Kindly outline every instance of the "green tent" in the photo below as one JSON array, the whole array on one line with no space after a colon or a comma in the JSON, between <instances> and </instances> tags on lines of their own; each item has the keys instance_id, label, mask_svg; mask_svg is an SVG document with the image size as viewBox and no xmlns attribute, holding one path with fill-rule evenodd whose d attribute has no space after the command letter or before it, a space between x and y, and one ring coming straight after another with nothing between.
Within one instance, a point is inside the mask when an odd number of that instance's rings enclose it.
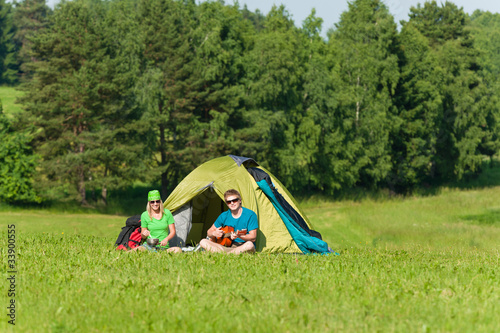
<instances>
[{"instance_id":1,"label":"green tent","mask_svg":"<svg viewBox=\"0 0 500 333\"><path fill-rule=\"evenodd\" d=\"M275 177L250 158L229 155L208 161L198 167L182 180L165 201L165 206L173 213L177 232L176 236L171 242L172 246L183 246L196 244L206 236L207 231L222 211L226 211L227 207L223 200L223 195L225 191L233 188L239 191L242 197L242 205L256 212L258 217L259 227L256 243L257 251L268 252L295 253L326 252L327 245L322 241L320 234L311 229L311 225L304 214L300 212L296 202L291 195ZM314 245L309 249L305 243L309 244L310 238L315 243L320 243L323 247L319 249ZM263 191L262 186L268 188ZM273 202L272 198L279 200Z\"/></svg>"}]
</instances>

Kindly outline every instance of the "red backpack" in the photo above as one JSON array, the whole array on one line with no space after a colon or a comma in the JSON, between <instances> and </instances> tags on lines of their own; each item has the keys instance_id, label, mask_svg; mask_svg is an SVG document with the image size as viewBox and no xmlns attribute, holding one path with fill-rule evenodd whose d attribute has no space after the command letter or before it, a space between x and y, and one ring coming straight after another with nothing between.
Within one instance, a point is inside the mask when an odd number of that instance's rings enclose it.
<instances>
[{"instance_id":1,"label":"red backpack","mask_svg":"<svg viewBox=\"0 0 500 333\"><path fill-rule=\"evenodd\" d=\"M116 250L127 250L136 248L142 244L142 240L140 222L140 215L136 215L127 219L125 227L123 227L118 237L116 243L115 241Z\"/></svg>"}]
</instances>

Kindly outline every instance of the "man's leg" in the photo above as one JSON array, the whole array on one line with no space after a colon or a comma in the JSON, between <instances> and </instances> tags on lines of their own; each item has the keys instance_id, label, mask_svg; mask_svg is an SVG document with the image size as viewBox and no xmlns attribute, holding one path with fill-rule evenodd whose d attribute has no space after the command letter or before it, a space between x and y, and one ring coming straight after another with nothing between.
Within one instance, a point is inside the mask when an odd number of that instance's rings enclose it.
<instances>
[{"instance_id":1,"label":"man's leg","mask_svg":"<svg viewBox=\"0 0 500 333\"><path fill-rule=\"evenodd\" d=\"M233 248L230 249L229 253L235 254L248 253L255 253L256 251L253 242L248 241L243 244L243 245Z\"/></svg>"},{"instance_id":2,"label":"man's leg","mask_svg":"<svg viewBox=\"0 0 500 333\"><path fill-rule=\"evenodd\" d=\"M212 252L227 252L231 249L220 244L218 244L207 239L202 239L200 242L200 246L207 251Z\"/></svg>"}]
</instances>

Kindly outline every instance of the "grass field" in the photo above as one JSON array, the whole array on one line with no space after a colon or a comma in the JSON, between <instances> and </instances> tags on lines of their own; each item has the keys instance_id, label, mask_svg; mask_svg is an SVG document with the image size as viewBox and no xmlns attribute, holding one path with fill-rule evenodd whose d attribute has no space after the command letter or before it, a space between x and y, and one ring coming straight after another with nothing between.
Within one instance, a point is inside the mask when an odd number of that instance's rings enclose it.
<instances>
[{"instance_id":1,"label":"grass field","mask_svg":"<svg viewBox=\"0 0 500 333\"><path fill-rule=\"evenodd\" d=\"M0 99L2 103L3 108L3 112L8 115L11 115L16 113L21 112L21 105L14 103L18 97L22 96L22 92L17 90L13 87L0 86Z\"/></svg>"},{"instance_id":2,"label":"grass field","mask_svg":"<svg viewBox=\"0 0 500 333\"><path fill-rule=\"evenodd\" d=\"M214 332L222 330L261 332L497 332L500 321L500 202L500 186L479 190L447 189L433 196L403 199L304 203L305 211L316 229L341 256L318 256L257 254L237 257L202 253L185 253L180 255L115 252L112 246L126 217L113 215L56 213L44 210L0 211L4 235L0 242L4 277L1 284L4 299L0 332ZM9 225L15 225L15 280L12 288L7 258L9 245L7 238ZM15 303L16 326L9 325L8 306L13 298ZM13 288L16 296L8 298L8 291Z\"/></svg>"}]
</instances>

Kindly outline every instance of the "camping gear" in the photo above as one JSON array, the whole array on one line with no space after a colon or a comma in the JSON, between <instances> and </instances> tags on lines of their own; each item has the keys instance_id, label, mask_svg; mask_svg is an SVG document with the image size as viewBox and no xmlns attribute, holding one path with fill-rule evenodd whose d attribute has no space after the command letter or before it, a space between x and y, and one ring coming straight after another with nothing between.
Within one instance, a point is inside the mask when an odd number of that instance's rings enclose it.
<instances>
[{"instance_id":1,"label":"camping gear","mask_svg":"<svg viewBox=\"0 0 500 333\"><path fill-rule=\"evenodd\" d=\"M141 222L140 215L136 215L129 217L126 221L126 225L122 229L115 243L116 250L127 250L135 248L141 245L142 240L141 231Z\"/></svg>"},{"instance_id":2,"label":"camping gear","mask_svg":"<svg viewBox=\"0 0 500 333\"><path fill-rule=\"evenodd\" d=\"M149 246L156 247L156 246L159 242L159 239L157 238L147 238L146 241Z\"/></svg>"},{"instance_id":3,"label":"camping gear","mask_svg":"<svg viewBox=\"0 0 500 333\"><path fill-rule=\"evenodd\" d=\"M254 211L258 217L259 227L255 244L257 251L273 253L328 253L333 252L321 238L320 234L312 229L311 224L303 213L299 209L295 200L282 184L268 171L251 158L229 155L208 161L199 166L183 179L164 202L164 206L172 212L175 221L176 235L170 242L171 246L183 247L196 244L207 235L207 231L213 224L218 216L228 209L223 197L225 192L230 189L235 189L242 195L242 206Z\"/></svg>"}]
</instances>

